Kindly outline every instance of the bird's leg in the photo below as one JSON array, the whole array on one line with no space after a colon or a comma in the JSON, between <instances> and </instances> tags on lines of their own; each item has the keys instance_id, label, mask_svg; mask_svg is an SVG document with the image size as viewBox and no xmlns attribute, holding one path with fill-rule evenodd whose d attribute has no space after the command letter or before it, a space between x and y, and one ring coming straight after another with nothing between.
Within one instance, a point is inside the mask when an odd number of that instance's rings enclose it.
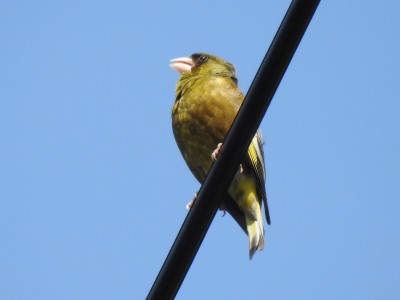
<instances>
[{"instance_id":1,"label":"bird's leg","mask_svg":"<svg viewBox=\"0 0 400 300\"><path fill-rule=\"evenodd\" d=\"M211 156L214 161L216 160L218 156L223 144L221 143L220 142L217 146L217 148L212 152Z\"/></svg>"},{"instance_id":2,"label":"bird's leg","mask_svg":"<svg viewBox=\"0 0 400 300\"><path fill-rule=\"evenodd\" d=\"M222 147L222 145L224 144L220 143L216 146L218 147L212 152L211 156L214 161L216 160L218 156L220 151L221 151ZM243 167L241 163L239 167L240 169L240 173L243 173Z\"/></svg>"},{"instance_id":3,"label":"bird's leg","mask_svg":"<svg viewBox=\"0 0 400 300\"><path fill-rule=\"evenodd\" d=\"M194 195L194 198L188 202L186 206L186 210L189 212L190 210L197 198L198 193L197 191ZM219 208L219 210L221 210L223 212L222 217L224 217L226 213L226 210L223 208Z\"/></svg>"},{"instance_id":4,"label":"bird's leg","mask_svg":"<svg viewBox=\"0 0 400 300\"><path fill-rule=\"evenodd\" d=\"M195 201L197 198L198 192L195 192L194 197L193 199L188 202L186 206L186 210L189 211L193 205Z\"/></svg>"}]
</instances>

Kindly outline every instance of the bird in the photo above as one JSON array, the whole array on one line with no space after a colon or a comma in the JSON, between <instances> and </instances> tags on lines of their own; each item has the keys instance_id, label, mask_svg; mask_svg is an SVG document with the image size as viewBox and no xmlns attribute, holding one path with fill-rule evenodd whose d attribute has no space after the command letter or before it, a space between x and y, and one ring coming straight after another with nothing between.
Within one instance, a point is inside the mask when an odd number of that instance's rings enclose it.
<instances>
[{"instance_id":1,"label":"bird","mask_svg":"<svg viewBox=\"0 0 400 300\"><path fill-rule=\"evenodd\" d=\"M191 172L199 182L203 183L212 164L217 158L225 137L243 101L244 97L238 86L235 68L232 64L215 55L199 52L186 57L172 59L170 67L180 73L175 90L175 97L171 111L173 133L179 149ZM253 139L227 191L227 197L223 199L220 209L231 214L237 222L248 235L249 243L249 259L251 260L256 251L264 249L264 230L261 209L262 203L264 207L266 220L270 225L270 218L265 186L265 167L262 136L259 129Z\"/></svg>"}]
</instances>

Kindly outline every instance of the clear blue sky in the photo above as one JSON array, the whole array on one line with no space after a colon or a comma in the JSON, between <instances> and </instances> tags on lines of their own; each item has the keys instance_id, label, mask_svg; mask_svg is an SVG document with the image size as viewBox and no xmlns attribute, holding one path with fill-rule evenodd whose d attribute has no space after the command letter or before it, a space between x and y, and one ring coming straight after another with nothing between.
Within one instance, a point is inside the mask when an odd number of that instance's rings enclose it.
<instances>
[{"instance_id":1,"label":"clear blue sky","mask_svg":"<svg viewBox=\"0 0 400 300\"><path fill-rule=\"evenodd\" d=\"M143 299L147 294L186 215L185 205L199 187L181 157L172 134L170 114L178 74L168 67L169 60L203 50L218 55L233 63L237 67L240 86L245 93L291 1L242 2L132 1L1 1L0 9L0 299ZM341 1L322 1L261 125L266 140L267 192L269 196L272 224L266 228L266 248L249 261L247 238L230 216L217 215L176 299L400 299L400 55L400 3L394 0L353 2Z\"/></svg>"}]
</instances>

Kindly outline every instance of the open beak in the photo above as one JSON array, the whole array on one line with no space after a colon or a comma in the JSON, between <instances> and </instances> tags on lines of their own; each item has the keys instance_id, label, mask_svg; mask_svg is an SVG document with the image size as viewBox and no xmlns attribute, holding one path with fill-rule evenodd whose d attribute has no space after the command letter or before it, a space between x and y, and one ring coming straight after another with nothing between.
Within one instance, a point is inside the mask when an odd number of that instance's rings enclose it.
<instances>
[{"instance_id":1,"label":"open beak","mask_svg":"<svg viewBox=\"0 0 400 300\"><path fill-rule=\"evenodd\" d=\"M171 60L172 64L170 64L170 67L175 70L179 72L179 73L190 72L192 68L194 65L193 60L189 57L181 57L183 58L179 58L173 59Z\"/></svg>"}]
</instances>

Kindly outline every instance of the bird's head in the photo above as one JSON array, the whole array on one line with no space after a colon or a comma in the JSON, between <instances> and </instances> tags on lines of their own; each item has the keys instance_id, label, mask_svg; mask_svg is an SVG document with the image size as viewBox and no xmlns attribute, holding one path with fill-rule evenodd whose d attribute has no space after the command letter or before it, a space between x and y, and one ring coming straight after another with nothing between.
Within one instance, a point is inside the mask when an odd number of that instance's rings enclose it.
<instances>
[{"instance_id":1,"label":"bird's head","mask_svg":"<svg viewBox=\"0 0 400 300\"><path fill-rule=\"evenodd\" d=\"M216 56L205 53L196 53L188 57L184 57L171 60L172 64L169 66L183 75L183 77L200 76L221 76L228 77L235 81L237 81L235 73L235 69L233 65Z\"/></svg>"}]
</instances>

